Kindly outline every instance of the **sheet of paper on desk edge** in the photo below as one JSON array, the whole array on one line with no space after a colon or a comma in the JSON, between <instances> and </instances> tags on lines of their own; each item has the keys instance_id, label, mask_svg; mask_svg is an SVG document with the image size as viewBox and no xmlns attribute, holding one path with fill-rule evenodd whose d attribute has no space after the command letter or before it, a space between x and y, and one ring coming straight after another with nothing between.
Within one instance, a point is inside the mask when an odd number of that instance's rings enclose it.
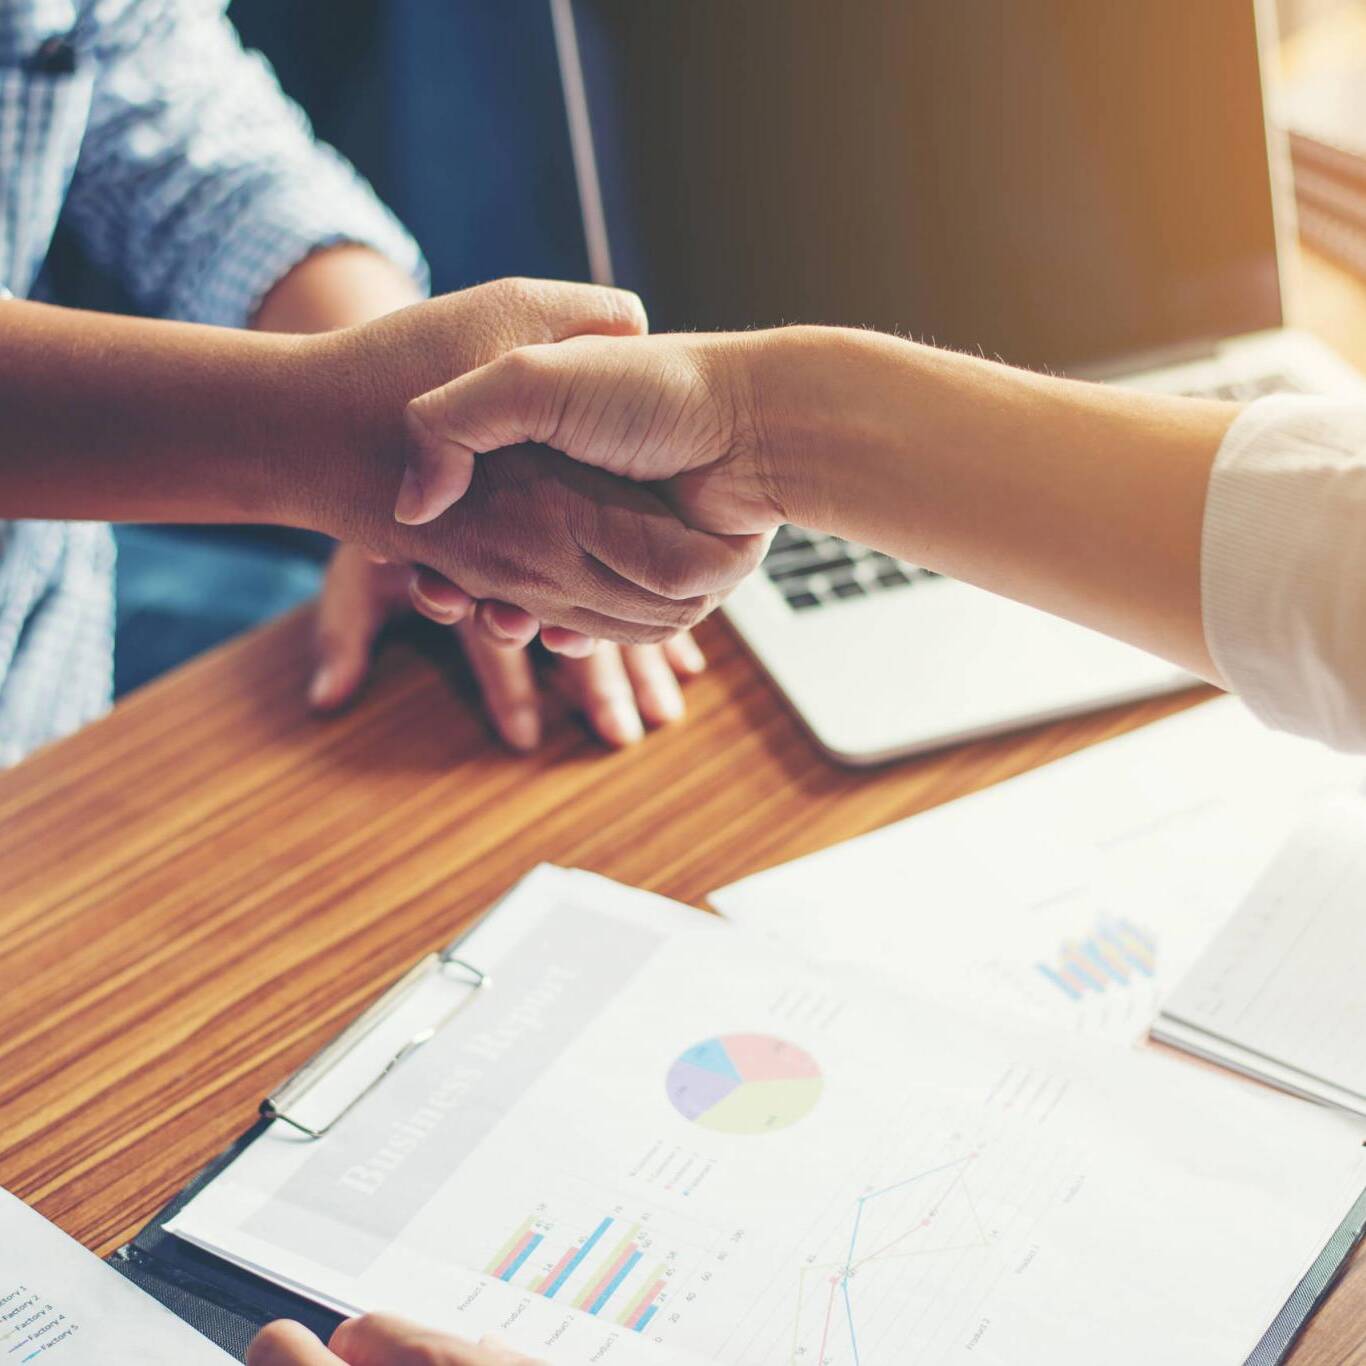
<instances>
[{"instance_id":1,"label":"sheet of paper on desk edge","mask_svg":"<svg viewBox=\"0 0 1366 1366\"><path fill-rule=\"evenodd\" d=\"M1361 984L1366 948L1366 800L1356 793L1330 800L1313 811L1286 842L1247 897L1165 1001L1153 1029L1153 1037L1302 1095L1366 1115L1366 995Z\"/></svg>"},{"instance_id":2,"label":"sheet of paper on desk edge","mask_svg":"<svg viewBox=\"0 0 1366 1366\"><path fill-rule=\"evenodd\" d=\"M10 1192L0 1189L0 1353L5 1361L17 1364L48 1358L73 1366L114 1366L115 1362L148 1366L227 1366L233 1359Z\"/></svg>"},{"instance_id":3,"label":"sheet of paper on desk edge","mask_svg":"<svg viewBox=\"0 0 1366 1366\"><path fill-rule=\"evenodd\" d=\"M1218 699L858 838L747 878L711 894L710 900L726 917L823 961L871 967L916 990L929 990L975 1014L1027 1015L1067 1030L1130 1041L1144 1037L1160 1003L1243 898L1307 807L1327 795L1357 787L1363 763L1306 740L1267 731L1234 699Z\"/></svg>"}]
</instances>

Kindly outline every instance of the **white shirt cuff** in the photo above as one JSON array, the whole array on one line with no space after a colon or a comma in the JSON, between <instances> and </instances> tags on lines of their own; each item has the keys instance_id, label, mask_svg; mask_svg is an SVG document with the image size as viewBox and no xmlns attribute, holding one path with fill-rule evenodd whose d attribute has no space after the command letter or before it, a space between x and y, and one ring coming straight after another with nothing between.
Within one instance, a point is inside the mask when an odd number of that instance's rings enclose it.
<instances>
[{"instance_id":1,"label":"white shirt cuff","mask_svg":"<svg viewBox=\"0 0 1366 1366\"><path fill-rule=\"evenodd\" d=\"M1257 401L1241 414L1227 433L1212 468L1204 517L1202 548L1202 615L1207 647L1225 682L1267 725L1315 737L1341 749L1366 750L1366 404L1330 399L1276 396Z\"/></svg>"}]
</instances>

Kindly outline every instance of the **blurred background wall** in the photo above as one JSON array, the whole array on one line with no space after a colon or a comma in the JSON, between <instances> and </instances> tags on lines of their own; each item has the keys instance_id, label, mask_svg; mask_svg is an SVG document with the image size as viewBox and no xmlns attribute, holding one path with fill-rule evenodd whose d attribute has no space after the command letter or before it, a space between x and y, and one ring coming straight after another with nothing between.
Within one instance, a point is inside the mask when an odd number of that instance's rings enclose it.
<instances>
[{"instance_id":1,"label":"blurred background wall","mask_svg":"<svg viewBox=\"0 0 1366 1366\"><path fill-rule=\"evenodd\" d=\"M416 235L432 265L435 290L443 291L511 273L582 279L587 271L548 8L542 0L236 0L229 10L248 45L260 48L274 64L284 87L309 113L319 134L353 160Z\"/></svg>"}]
</instances>

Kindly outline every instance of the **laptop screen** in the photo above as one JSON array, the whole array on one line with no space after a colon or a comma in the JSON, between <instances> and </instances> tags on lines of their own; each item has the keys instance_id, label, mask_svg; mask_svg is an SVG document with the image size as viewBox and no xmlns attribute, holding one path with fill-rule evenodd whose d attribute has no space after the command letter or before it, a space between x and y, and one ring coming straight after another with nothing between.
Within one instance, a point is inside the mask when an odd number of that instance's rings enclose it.
<instances>
[{"instance_id":1,"label":"laptop screen","mask_svg":"<svg viewBox=\"0 0 1366 1366\"><path fill-rule=\"evenodd\" d=\"M573 7L613 278L643 294L656 330L741 328L797 321L868 325L1033 366L1073 369L1278 325L1281 312L1253 0L580 0Z\"/></svg>"}]
</instances>

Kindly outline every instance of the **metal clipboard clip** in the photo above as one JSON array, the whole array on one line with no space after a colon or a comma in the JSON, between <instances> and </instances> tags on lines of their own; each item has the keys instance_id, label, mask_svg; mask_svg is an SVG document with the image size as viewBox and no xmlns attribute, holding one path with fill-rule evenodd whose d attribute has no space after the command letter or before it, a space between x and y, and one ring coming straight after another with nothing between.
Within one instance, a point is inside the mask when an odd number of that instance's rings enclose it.
<instances>
[{"instance_id":1,"label":"metal clipboard clip","mask_svg":"<svg viewBox=\"0 0 1366 1366\"><path fill-rule=\"evenodd\" d=\"M456 944L424 957L339 1035L321 1049L260 1104L260 1113L268 1119L281 1121L312 1141L323 1137L375 1089L396 1067L439 1033L493 983L490 975L455 954ZM460 973L471 989L429 1026L411 1035L388 1058L366 1084L323 1124L311 1127L290 1111L382 1024L394 1014L420 984L435 974L446 975Z\"/></svg>"}]
</instances>

